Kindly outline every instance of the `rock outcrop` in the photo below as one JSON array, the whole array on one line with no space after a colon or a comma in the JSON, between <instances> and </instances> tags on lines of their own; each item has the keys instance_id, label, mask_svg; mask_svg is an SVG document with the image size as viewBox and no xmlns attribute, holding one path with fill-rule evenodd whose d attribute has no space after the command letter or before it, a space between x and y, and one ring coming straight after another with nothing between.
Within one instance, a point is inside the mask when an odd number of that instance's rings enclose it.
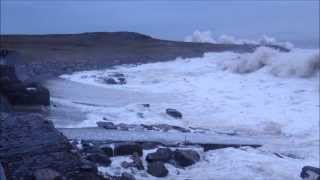
<instances>
[{"instance_id":1,"label":"rock outcrop","mask_svg":"<svg viewBox=\"0 0 320 180\"><path fill-rule=\"evenodd\" d=\"M158 162L154 162L148 163L147 170L147 172L153 176L158 177L166 177L168 174L169 173L163 162L157 161Z\"/></svg>"},{"instance_id":2,"label":"rock outcrop","mask_svg":"<svg viewBox=\"0 0 320 180\"><path fill-rule=\"evenodd\" d=\"M50 103L50 95L48 89L47 89L38 83L32 83L22 82L17 78L14 67L9 65L0 65L0 93L7 98L10 103L14 106L24 106L43 105L48 106Z\"/></svg>"},{"instance_id":3,"label":"rock outcrop","mask_svg":"<svg viewBox=\"0 0 320 180\"><path fill-rule=\"evenodd\" d=\"M194 164L200 160L200 156L196 151L192 150L181 150L177 149L174 153L174 159L178 166L184 167L189 166Z\"/></svg>"},{"instance_id":4,"label":"rock outcrop","mask_svg":"<svg viewBox=\"0 0 320 180\"><path fill-rule=\"evenodd\" d=\"M22 113L8 114L2 113L0 117L0 161L5 170L5 173L8 179L36 179L40 176L42 180L47 178L44 176L57 177L62 177L68 179L75 179L78 177L85 179L89 176L91 180L100 179L102 178L97 175L97 170L95 166L81 159L81 157L65 137L61 133L56 130L51 122L43 118L43 115L32 113Z\"/></svg>"}]
</instances>

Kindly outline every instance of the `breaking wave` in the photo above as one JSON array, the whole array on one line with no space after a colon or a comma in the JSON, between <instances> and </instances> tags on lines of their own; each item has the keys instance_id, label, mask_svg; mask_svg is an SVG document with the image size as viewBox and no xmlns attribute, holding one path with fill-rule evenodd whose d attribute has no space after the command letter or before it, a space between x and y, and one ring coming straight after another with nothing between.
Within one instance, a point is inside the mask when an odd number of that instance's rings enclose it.
<instances>
[{"instance_id":1,"label":"breaking wave","mask_svg":"<svg viewBox=\"0 0 320 180\"><path fill-rule=\"evenodd\" d=\"M265 47L259 47L255 52L246 54L240 54L234 58L219 62L221 66L224 70L229 70L235 73L249 73L257 71L264 67L273 75L283 77L291 76L304 77L309 77L315 74L320 68L320 60L319 51L309 50L295 49L288 53L282 52L271 48Z\"/></svg>"},{"instance_id":2,"label":"breaking wave","mask_svg":"<svg viewBox=\"0 0 320 180\"><path fill-rule=\"evenodd\" d=\"M292 43L288 42L280 42L273 38L266 35L263 35L260 39L256 40L242 39L238 39L232 36L228 35L222 35L218 38L214 38L211 32L212 31L201 31L197 30L192 33L194 34L185 37L184 41L187 42L215 43L230 44L246 44L275 45L283 47L289 49L293 49L294 45Z\"/></svg>"}]
</instances>

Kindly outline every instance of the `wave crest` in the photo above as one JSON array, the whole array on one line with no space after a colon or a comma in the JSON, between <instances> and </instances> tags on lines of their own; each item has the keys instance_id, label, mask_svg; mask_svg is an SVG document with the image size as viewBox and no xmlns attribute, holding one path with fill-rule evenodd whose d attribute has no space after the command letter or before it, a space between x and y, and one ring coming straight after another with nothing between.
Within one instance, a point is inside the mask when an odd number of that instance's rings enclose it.
<instances>
[{"instance_id":1,"label":"wave crest","mask_svg":"<svg viewBox=\"0 0 320 180\"><path fill-rule=\"evenodd\" d=\"M271 48L265 47L261 47L256 49L256 51L250 54L241 54L233 59L224 61L219 64L225 70L229 70L235 73L249 73L257 71L265 67L272 75L284 77L286 76L309 77L313 75L320 70L320 57L319 52L302 50L296 49L288 53L282 52Z\"/></svg>"},{"instance_id":2,"label":"wave crest","mask_svg":"<svg viewBox=\"0 0 320 180\"><path fill-rule=\"evenodd\" d=\"M211 32L212 31L203 31L195 30L192 35L186 36L184 40L186 42L193 42L208 43L212 43L231 44L247 44L266 45L274 45L283 47L287 49L293 49L294 47L293 43L287 42L280 42L275 39L275 38L264 35L260 38L258 40L242 39L235 38L234 36L226 35L222 35L218 38L214 38Z\"/></svg>"}]
</instances>

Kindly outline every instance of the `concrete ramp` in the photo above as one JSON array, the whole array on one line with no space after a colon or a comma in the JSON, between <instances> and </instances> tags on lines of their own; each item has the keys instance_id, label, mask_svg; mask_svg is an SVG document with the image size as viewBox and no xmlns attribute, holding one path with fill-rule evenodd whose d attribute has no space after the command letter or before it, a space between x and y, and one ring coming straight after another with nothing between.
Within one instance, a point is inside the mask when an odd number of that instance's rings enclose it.
<instances>
[{"instance_id":1,"label":"concrete ramp","mask_svg":"<svg viewBox=\"0 0 320 180\"><path fill-rule=\"evenodd\" d=\"M58 130L64 134L67 138L72 139L76 139L98 141L113 141L117 142L120 141L143 142L155 142L168 145L174 145L182 143L204 145L213 145L232 146L247 146L258 147L267 144L276 144L284 141L282 139L268 136L262 137L240 136L235 136L219 134L213 134L192 133L170 132L143 131L130 131L108 130L102 128L96 127L91 128L59 128Z\"/></svg>"}]
</instances>

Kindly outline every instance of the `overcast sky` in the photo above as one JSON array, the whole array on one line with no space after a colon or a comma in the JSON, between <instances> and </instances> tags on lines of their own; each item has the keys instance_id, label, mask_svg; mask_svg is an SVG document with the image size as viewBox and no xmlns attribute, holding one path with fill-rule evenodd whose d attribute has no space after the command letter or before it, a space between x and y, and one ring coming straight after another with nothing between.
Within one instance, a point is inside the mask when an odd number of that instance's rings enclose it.
<instances>
[{"instance_id":1,"label":"overcast sky","mask_svg":"<svg viewBox=\"0 0 320 180\"><path fill-rule=\"evenodd\" d=\"M36 34L59 33L95 32L98 31L133 31L147 34L157 37L166 39L181 40L187 35L191 34L195 29L204 30L211 30L214 35L228 34L244 38L255 38L260 37L263 33L280 39L289 40L299 43L309 43L318 44L319 34L319 0L295 1L291 0L287 1L227 1L184 1L180 0L166 1L102 1L98 0L94 1L77 0L71 1L62 1L46 0L42 1L36 0L15 1L9 0L1 0L1 33L8 34Z\"/></svg>"}]
</instances>

